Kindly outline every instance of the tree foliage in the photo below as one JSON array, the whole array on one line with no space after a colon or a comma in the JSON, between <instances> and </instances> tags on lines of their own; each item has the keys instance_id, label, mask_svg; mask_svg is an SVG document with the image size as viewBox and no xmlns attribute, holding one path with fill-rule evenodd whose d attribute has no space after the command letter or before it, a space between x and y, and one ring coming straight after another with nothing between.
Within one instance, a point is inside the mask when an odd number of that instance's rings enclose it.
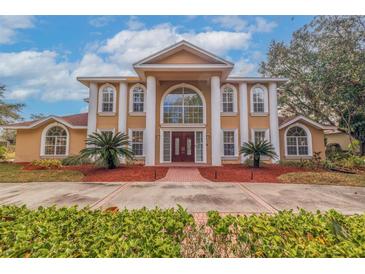
<instances>
[{"instance_id":1,"label":"tree foliage","mask_svg":"<svg viewBox=\"0 0 365 274\"><path fill-rule=\"evenodd\" d=\"M118 167L120 164L120 158L123 157L129 159L133 159L134 155L132 151L129 147L129 138L126 134L119 132L117 134L113 134L109 132L102 132L98 133L96 132L89 135L86 142L87 148L81 150L80 155L81 159L90 159L94 158L96 163L107 168L112 169Z\"/></svg>"},{"instance_id":2,"label":"tree foliage","mask_svg":"<svg viewBox=\"0 0 365 274\"><path fill-rule=\"evenodd\" d=\"M273 41L270 46L267 61L260 64L259 72L266 76L277 77L285 77L290 80L279 89L279 104L281 112L285 114L301 114L320 122L335 125L340 125L343 130L350 134L354 133L351 129L355 117L365 114L365 16L320 16L314 18L311 22L293 33L292 39L288 45L283 42Z\"/></svg>"},{"instance_id":3,"label":"tree foliage","mask_svg":"<svg viewBox=\"0 0 365 274\"><path fill-rule=\"evenodd\" d=\"M3 99L4 97L5 87L4 85L0 85L0 125L3 125L11 123L17 120L21 119L21 117L20 112L24 106L24 104L16 104L6 103Z\"/></svg>"}]
</instances>

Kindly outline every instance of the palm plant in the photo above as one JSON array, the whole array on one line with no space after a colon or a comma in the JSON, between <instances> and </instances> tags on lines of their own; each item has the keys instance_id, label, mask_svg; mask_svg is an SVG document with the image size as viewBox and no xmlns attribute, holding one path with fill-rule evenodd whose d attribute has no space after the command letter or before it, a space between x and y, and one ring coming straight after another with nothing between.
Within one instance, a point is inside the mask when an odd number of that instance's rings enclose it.
<instances>
[{"instance_id":1,"label":"palm plant","mask_svg":"<svg viewBox=\"0 0 365 274\"><path fill-rule=\"evenodd\" d=\"M250 142L244 142L240 150L240 154L242 154L245 156L253 156L253 163L254 168L259 168L260 164L260 157L262 156L266 156L272 159L279 157L276 155L274 148L271 143L265 140L264 141L260 141L256 143Z\"/></svg>"},{"instance_id":2,"label":"palm plant","mask_svg":"<svg viewBox=\"0 0 365 274\"><path fill-rule=\"evenodd\" d=\"M109 132L101 132L99 133L93 133L89 135L86 141L87 148L83 149L80 153L80 157L84 159L94 159L97 164L112 169L117 167L121 164L119 159L123 157L129 159L133 159L134 155L132 151L129 146L129 138L127 134L121 133L113 134Z\"/></svg>"}]
</instances>

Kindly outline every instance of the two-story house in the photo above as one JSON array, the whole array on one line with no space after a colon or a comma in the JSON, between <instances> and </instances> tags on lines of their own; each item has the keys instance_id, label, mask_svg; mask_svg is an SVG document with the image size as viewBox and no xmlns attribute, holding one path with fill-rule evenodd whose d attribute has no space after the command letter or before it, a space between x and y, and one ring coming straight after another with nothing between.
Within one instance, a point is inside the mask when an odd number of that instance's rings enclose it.
<instances>
[{"instance_id":1,"label":"two-story house","mask_svg":"<svg viewBox=\"0 0 365 274\"><path fill-rule=\"evenodd\" d=\"M133 67L138 77L78 77L77 80L89 88L88 113L65 116L50 116L40 120L17 123L4 127L17 130L16 149L16 162L26 162L41 158L60 158L78 153L84 147L87 135L97 131L125 132L130 136L132 148L137 159L148 165L183 162L202 163L213 165L220 165L224 163L239 163L245 161L239 154L240 145L247 141L269 140L273 145L280 159L292 159L311 158L314 152L319 152L324 155L324 137L323 132L326 127L302 116L278 118L277 97L277 88L287 79L251 77L230 77L234 64L188 42L182 41L134 63Z\"/></svg>"}]
</instances>

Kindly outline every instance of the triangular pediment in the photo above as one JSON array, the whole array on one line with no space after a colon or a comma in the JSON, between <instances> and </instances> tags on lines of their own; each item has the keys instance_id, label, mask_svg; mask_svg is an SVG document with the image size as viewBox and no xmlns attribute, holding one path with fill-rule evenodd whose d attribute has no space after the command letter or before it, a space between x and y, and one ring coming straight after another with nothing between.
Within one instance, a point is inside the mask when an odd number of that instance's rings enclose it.
<instances>
[{"instance_id":1,"label":"triangular pediment","mask_svg":"<svg viewBox=\"0 0 365 274\"><path fill-rule=\"evenodd\" d=\"M231 63L217 56L186 41L182 41L162 50L134 64L138 66L158 64L165 64L169 65L180 64L186 65L190 64L194 65L195 64L220 65L227 65L231 66Z\"/></svg>"}]
</instances>

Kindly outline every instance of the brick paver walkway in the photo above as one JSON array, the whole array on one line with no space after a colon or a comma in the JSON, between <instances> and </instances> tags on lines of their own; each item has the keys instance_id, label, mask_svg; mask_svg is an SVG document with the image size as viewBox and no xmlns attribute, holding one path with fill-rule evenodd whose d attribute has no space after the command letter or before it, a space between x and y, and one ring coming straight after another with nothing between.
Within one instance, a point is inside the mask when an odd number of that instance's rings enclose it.
<instances>
[{"instance_id":1,"label":"brick paver walkway","mask_svg":"<svg viewBox=\"0 0 365 274\"><path fill-rule=\"evenodd\" d=\"M170 167L165 177L156 181L157 182L210 182L209 180L201 176L199 171L198 168L190 167Z\"/></svg>"}]
</instances>

